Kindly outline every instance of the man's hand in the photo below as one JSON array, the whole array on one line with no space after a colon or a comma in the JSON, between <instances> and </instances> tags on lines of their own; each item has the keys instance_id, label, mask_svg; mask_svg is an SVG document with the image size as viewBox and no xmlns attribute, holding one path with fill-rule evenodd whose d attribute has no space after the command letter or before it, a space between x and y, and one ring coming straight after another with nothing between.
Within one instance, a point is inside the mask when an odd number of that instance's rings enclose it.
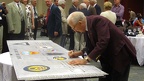
<instances>
[{"instance_id":1,"label":"man's hand","mask_svg":"<svg viewBox=\"0 0 144 81\"><path fill-rule=\"evenodd\" d=\"M77 60L73 60L68 63L68 64L73 65L84 65L88 63L85 59L75 59Z\"/></svg>"},{"instance_id":2,"label":"man's hand","mask_svg":"<svg viewBox=\"0 0 144 81\"><path fill-rule=\"evenodd\" d=\"M72 49L69 53L68 51L68 56L71 58L76 58L81 55L82 55L82 52L81 51L77 52L74 52Z\"/></svg>"},{"instance_id":3,"label":"man's hand","mask_svg":"<svg viewBox=\"0 0 144 81\"><path fill-rule=\"evenodd\" d=\"M58 36L58 32L54 32L54 36Z\"/></svg>"}]
</instances>

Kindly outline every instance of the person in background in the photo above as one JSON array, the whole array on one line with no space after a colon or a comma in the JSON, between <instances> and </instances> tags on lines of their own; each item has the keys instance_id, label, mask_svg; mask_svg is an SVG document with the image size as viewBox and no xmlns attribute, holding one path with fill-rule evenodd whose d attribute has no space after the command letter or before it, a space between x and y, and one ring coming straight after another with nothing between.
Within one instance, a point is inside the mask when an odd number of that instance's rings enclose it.
<instances>
[{"instance_id":1,"label":"person in background","mask_svg":"<svg viewBox=\"0 0 144 81\"><path fill-rule=\"evenodd\" d=\"M138 19L134 22L133 26L136 27L141 28L139 29L143 30L143 26L144 26L142 22L142 16L137 16Z\"/></svg>"},{"instance_id":2,"label":"person in background","mask_svg":"<svg viewBox=\"0 0 144 81\"><path fill-rule=\"evenodd\" d=\"M49 39L58 44L60 44L62 32L62 27L61 22L62 22L60 9L55 5L52 3L52 0L45 0L45 2L48 8L47 10L47 14L46 21L48 33Z\"/></svg>"},{"instance_id":3,"label":"person in background","mask_svg":"<svg viewBox=\"0 0 144 81\"><path fill-rule=\"evenodd\" d=\"M7 16L8 11L6 7L6 3L5 2L1 2L1 6L3 7L4 11L4 13L2 15L2 19L3 23L2 21L3 27L3 44L2 49L3 47L2 52L2 53L10 51L8 49L7 40L9 39L8 30L8 24L6 18L6 14Z\"/></svg>"},{"instance_id":4,"label":"person in background","mask_svg":"<svg viewBox=\"0 0 144 81\"><path fill-rule=\"evenodd\" d=\"M32 11L34 16L34 30L33 28L34 36L34 40L36 40L37 35L38 23L38 14L36 6L37 4L37 0L31 0L32 7Z\"/></svg>"},{"instance_id":5,"label":"person in background","mask_svg":"<svg viewBox=\"0 0 144 81\"><path fill-rule=\"evenodd\" d=\"M99 81L128 81L129 72L130 68L131 61L132 59L136 59L136 51L134 47L130 41L115 25L110 21L104 17L96 15L89 16L85 17L85 15L81 12L74 12L70 14L67 19L67 22L74 31L78 32L85 33L86 39L86 48L82 50L77 52L73 52L73 51L68 52L69 57L73 58L82 55L83 55L86 51L88 55L83 58L85 59L78 59L72 60L68 62L71 65L84 65L93 60L95 61L99 59L102 67L102 70L109 74L104 78L99 78Z\"/></svg>"},{"instance_id":6,"label":"person in background","mask_svg":"<svg viewBox=\"0 0 144 81\"><path fill-rule=\"evenodd\" d=\"M129 8L128 10L130 15L129 21L131 24L132 26L133 24L133 22L136 17L136 13Z\"/></svg>"},{"instance_id":7,"label":"person in background","mask_svg":"<svg viewBox=\"0 0 144 81\"><path fill-rule=\"evenodd\" d=\"M79 7L79 11L83 12L85 16L89 16L90 14L88 10L87 9L87 5L85 3L81 3Z\"/></svg>"},{"instance_id":8,"label":"person in background","mask_svg":"<svg viewBox=\"0 0 144 81\"><path fill-rule=\"evenodd\" d=\"M54 3L57 7L58 5L58 1L60 0L54 0Z\"/></svg>"},{"instance_id":9,"label":"person in background","mask_svg":"<svg viewBox=\"0 0 144 81\"><path fill-rule=\"evenodd\" d=\"M8 24L8 30L10 38L8 39L13 40L24 40L25 36L25 30L27 26L26 13L25 5L20 2L20 0L14 0L14 1L8 4L7 6L8 14L6 16Z\"/></svg>"},{"instance_id":10,"label":"person in background","mask_svg":"<svg viewBox=\"0 0 144 81\"><path fill-rule=\"evenodd\" d=\"M63 48L64 47L66 42L66 38L68 33L68 30L67 27L68 29L67 25L66 14L64 9L65 7L66 1L64 0L58 0L58 6L59 4L58 8L59 8L61 12L61 16L62 22L61 21L62 27L62 36L60 44Z\"/></svg>"},{"instance_id":11,"label":"person in background","mask_svg":"<svg viewBox=\"0 0 144 81\"><path fill-rule=\"evenodd\" d=\"M116 23L116 14L115 13L111 11L112 5L113 4L109 1L106 1L104 4L104 9L106 10L99 15L106 17L108 19L114 24Z\"/></svg>"},{"instance_id":12,"label":"person in background","mask_svg":"<svg viewBox=\"0 0 144 81\"><path fill-rule=\"evenodd\" d=\"M134 24L137 19L138 21L138 17L140 17L141 16L142 18L142 14L141 13L137 13L136 16L136 17L133 22L132 24ZM144 23L143 23L144 19L142 19L142 21L143 25Z\"/></svg>"},{"instance_id":13,"label":"person in background","mask_svg":"<svg viewBox=\"0 0 144 81\"><path fill-rule=\"evenodd\" d=\"M97 15L100 15L101 11L101 7L97 4L97 0L89 0L91 5L96 9L96 10Z\"/></svg>"},{"instance_id":14,"label":"person in background","mask_svg":"<svg viewBox=\"0 0 144 81\"><path fill-rule=\"evenodd\" d=\"M83 4L84 2L87 6L87 9L89 13L89 15L96 15L97 13L96 14L96 9L90 5L90 1L88 0L83 0Z\"/></svg>"},{"instance_id":15,"label":"person in background","mask_svg":"<svg viewBox=\"0 0 144 81\"><path fill-rule=\"evenodd\" d=\"M69 50L73 50L74 48L75 43L74 40L74 34L75 32L70 28L72 27L68 27L68 31L70 35L70 41ZM71 12L79 11L78 8L79 4L79 0L72 0L72 5L69 10L69 14L73 13Z\"/></svg>"},{"instance_id":16,"label":"person in background","mask_svg":"<svg viewBox=\"0 0 144 81\"><path fill-rule=\"evenodd\" d=\"M122 0L114 0L114 5L111 10L116 13L117 19L115 25L118 27L123 26L122 23L124 12L124 6L120 4L120 1Z\"/></svg>"},{"instance_id":17,"label":"person in background","mask_svg":"<svg viewBox=\"0 0 144 81\"><path fill-rule=\"evenodd\" d=\"M2 16L5 15L6 15L6 13L2 5L0 5L0 55L2 53L3 45L3 21Z\"/></svg>"},{"instance_id":18,"label":"person in background","mask_svg":"<svg viewBox=\"0 0 144 81\"><path fill-rule=\"evenodd\" d=\"M85 46L86 43L84 38L84 34L79 32L75 32L76 37L75 35L74 40L75 42L74 49L76 51L82 50ZM79 11L84 13L85 16L89 16L89 13L87 9L87 5L85 3L81 3L79 7Z\"/></svg>"},{"instance_id":19,"label":"person in background","mask_svg":"<svg viewBox=\"0 0 144 81\"><path fill-rule=\"evenodd\" d=\"M29 2L29 0L21 0L21 2L25 5L26 9L26 14L27 22L27 26L28 26L26 31L29 31L30 34L32 34L32 31L30 30L35 29L34 20L34 16L32 8L32 6Z\"/></svg>"}]
</instances>

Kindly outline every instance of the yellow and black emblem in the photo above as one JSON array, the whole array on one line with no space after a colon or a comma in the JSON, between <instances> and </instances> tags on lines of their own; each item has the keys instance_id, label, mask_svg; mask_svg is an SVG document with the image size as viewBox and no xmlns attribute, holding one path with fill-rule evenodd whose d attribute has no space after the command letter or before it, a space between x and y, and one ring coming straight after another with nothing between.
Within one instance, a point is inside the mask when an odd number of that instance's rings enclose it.
<instances>
[{"instance_id":1,"label":"yellow and black emblem","mask_svg":"<svg viewBox=\"0 0 144 81\"><path fill-rule=\"evenodd\" d=\"M23 69L26 71L35 72L39 72L46 71L50 69L48 66L38 65L30 65L32 66L28 66Z\"/></svg>"}]
</instances>

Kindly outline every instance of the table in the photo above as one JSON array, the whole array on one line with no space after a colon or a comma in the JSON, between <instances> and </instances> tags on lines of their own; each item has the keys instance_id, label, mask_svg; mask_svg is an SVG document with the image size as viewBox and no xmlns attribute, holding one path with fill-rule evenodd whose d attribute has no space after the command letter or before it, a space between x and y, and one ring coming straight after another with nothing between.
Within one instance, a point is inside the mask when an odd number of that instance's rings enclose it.
<instances>
[{"instance_id":1,"label":"table","mask_svg":"<svg viewBox=\"0 0 144 81\"><path fill-rule=\"evenodd\" d=\"M24 40L20 41L14 40L16 41L8 41L8 45L10 52L10 56L13 64L17 79L20 80L54 80L71 79L96 78L104 76L108 74L104 72L99 69L93 65L92 64L82 65L73 66L68 64L69 61L75 59L82 59L80 58L69 58L67 54L68 50L65 49L56 44L49 40ZM5 81L9 81L11 80L7 80Z\"/></svg>"},{"instance_id":2,"label":"table","mask_svg":"<svg viewBox=\"0 0 144 81\"><path fill-rule=\"evenodd\" d=\"M140 35L135 36L137 37L127 36L128 38L134 46L136 50L136 54L137 60L140 66L143 66L144 64L144 35L140 34Z\"/></svg>"},{"instance_id":3,"label":"table","mask_svg":"<svg viewBox=\"0 0 144 81\"><path fill-rule=\"evenodd\" d=\"M9 52L5 52L7 53L0 54L0 81L18 81L16 77L15 73L12 62L11 63L10 53Z\"/></svg>"}]
</instances>

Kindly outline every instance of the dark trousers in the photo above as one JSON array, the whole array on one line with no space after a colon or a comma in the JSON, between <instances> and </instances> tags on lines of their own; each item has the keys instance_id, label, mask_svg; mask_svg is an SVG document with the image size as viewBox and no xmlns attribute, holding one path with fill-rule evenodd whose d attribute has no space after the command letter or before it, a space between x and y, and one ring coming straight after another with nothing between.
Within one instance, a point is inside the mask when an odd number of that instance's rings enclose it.
<instances>
[{"instance_id":1,"label":"dark trousers","mask_svg":"<svg viewBox=\"0 0 144 81\"><path fill-rule=\"evenodd\" d=\"M71 28L70 26L69 29L70 39L70 43L69 50L73 50L74 48L74 32Z\"/></svg>"},{"instance_id":2,"label":"dark trousers","mask_svg":"<svg viewBox=\"0 0 144 81\"><path fill-rule=\"evenodd\" d=\"M34 40L36 40L37 33L38 25L38 19L36 18L34 19L35 25L35 29L33 30L34 34Z\"/></svg>"},{"instance_id":3,"label":"dark trousers","mask_svg":"<svg viewBox=\"0 0 144 81\"><path fill-rule=\"evenodd\" d=\"M60 46L64 47L66 44L68 36L65 34L63 34L61 38Z\"/></svg>"},{"instance_id":4,"label":"dark trousers","mask_svg":"<svg viewBox=\"0 0 144 81\"><path fill-rule=\"evenodd\" d=\"M118 27L122 27L123 25L122 26L122 21L116 21L115 25Z\"/></svg>"},{"instance_id":5,"label":"dark trousers","mask_svg":"<svg viewBox=\"0 0 144 81\"><path fill-rule=\"evenodd\" d=\"M128 81L128 78L130 69L130 65L128 65L123 73L121 73L115 70L107 64L106 64L102 66L102 70L107 73L109 74L104 78L99 78L99 81Z\"/></svg>"},{"instance_id":6,"label":"dark trousers","mask_svg":"<svg viewBox=\"0 0 144 81\"><path fill-rule=\"evenodd\" d=\"M9 37L8 32L8 26L7 22L6 17L1 18L3 19L3 46L2 53L10 51L8 49L7 41Z\"/></svg>"},{"instance_id":7,"label":"dark trousers","mask_svg":"<svg viewBox=\"0 0 144 81\"><path fill-rule=\"evenodd\" d=\"M128 81L129 73L130 69L131 59L132 58L131 55L128 50L126 46L122 46L124 47L120 50L119 54L114 57L113 58L116 58L118 61L115 60L116 62L112 63L109 63L111 62L107 60L105 59L102 60L102 58L103 58L105 57L101 57L100 61L101 60L101 62L102 70L107 73L109 74L104 78L100 78L99 81ZM113 60L112 60L110 61L112 62L115 61ZM119 59L121 57L123 58ZM118 59L117 57L119 57ZM111 57L112 58L112 55Z\"/></svg>"},{"instance_id":8,"label":"dark trousers","mask_svg":"<svg viewBox=\"0 0 144 81\"><path fill-rule=\"evenodd\" d=\"M13 40L24 40L25 34L25 21L23 21L25 20L21 21L21 32L19 34L15 34L11 33L9 34L10 38L8 39Z\"/></svg>"}]
</instances>

